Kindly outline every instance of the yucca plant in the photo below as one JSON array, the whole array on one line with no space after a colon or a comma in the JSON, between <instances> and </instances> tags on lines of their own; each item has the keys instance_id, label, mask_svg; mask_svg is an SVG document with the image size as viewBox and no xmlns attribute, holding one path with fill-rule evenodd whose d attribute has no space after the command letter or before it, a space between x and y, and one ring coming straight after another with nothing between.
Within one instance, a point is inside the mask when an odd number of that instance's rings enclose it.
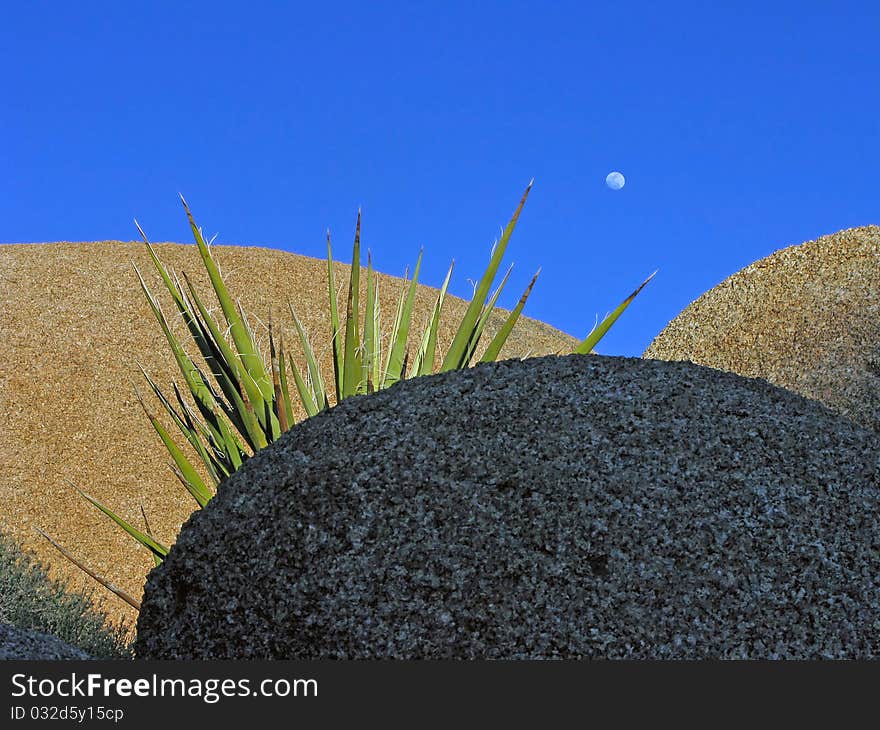
<instances>
[{"instance_id":1,"label":"yucca plant","mask_svg":"<svg viewBox=\"0 0 880 730\"><path fill-rule=\"evenodd\" d=\"M181 195L190 227L226 324L220 325L185 273L182 280L167 269L139 225L135 222L156 268L202 359L197 364L175 335L158 301L135 266L142 290L168 342L190 396L190 403L175 383L172 398L141 368L147 384L189 446L189 457L137 392L138 400L171 457L173 471L200 508L206 506L220 482L239 468L251 455L278 439L297 420L294 405L297 401L309 418L346 398L386 388L406 378L468 367L473 363L490 316L510 276L510 266L493 290L511 236L533 183L529 184L494 249L446 353L439 353L438 334L442 310L454 264L450 266L420 337L411 338L413 311L422 259L421 251L411 274L406 272L390 330L384 333L379 308L379 284L369 251L363 293L360 244L361 214L357 216L344 321L340 317L331 240L327 234L327 262L331 352L334 378L332 393L325 385L313 347L293 306L288 305L305 365L301 369L275 336L271 317L268 324L268 353L262 353L245 311L233 301L202 232ZM520 316L537 279L539 269L482 354L479 362L496 360ZM88 494L82 495L151 552L158 564L169 549L154 539L146 523L143 531ZM653 273L574 348L574 353L589 354L650 279ZM365 297L363 328L359 320L361 296ZM409 343L414 338L418 343L412 358ZM126 595L120 596L137 608L136 602Z\"/></svg>"}]
</instances>

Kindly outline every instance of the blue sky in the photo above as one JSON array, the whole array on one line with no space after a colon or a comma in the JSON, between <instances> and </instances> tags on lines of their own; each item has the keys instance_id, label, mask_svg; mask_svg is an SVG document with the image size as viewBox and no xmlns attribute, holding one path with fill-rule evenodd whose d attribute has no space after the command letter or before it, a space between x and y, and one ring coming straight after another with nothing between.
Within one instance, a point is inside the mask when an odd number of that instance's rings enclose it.
<instances>
[{"instance_id":1,"label":"blue sky","mask_svg":"<svg viewBox=\"0 0 880 730\"><path fill-rule=\"evenodd\" d=\"M135 239L134 216L154 240L191 241L176 194L182 191L204 229L221 243L260 245L323 257L325 228L331 228L339 256L347 260L357 208L364 208L364 239L381 271L400 275L424 245L423 282L438 286L452 257L457 261L452 293L469 297L468 278L482 273L493 241L531 177L537 181L507 255L517 265L503 304L511 306L537 267L544 269L525 312L581 338L652 270L660 272L597 349L606 354L637 355L686 304L737 270L783 247L857 225L880 223L877 176L880 169L879 4L875 2L372 2L306 3L86 2L9 3L0 22L0 242ZM623 171L628 184L616 193L603 185L609 170Z\"/></svg>"}]
</instances>

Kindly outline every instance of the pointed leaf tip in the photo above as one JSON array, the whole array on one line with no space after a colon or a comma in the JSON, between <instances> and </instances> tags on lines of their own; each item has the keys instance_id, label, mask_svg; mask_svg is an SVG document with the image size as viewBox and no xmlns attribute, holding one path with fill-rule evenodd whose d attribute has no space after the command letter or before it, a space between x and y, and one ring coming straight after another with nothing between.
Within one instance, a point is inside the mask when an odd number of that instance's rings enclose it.
<instances>
[{"instance_id":1,"label":"pointed leaf tip","mask_svg":"<svg viewBox=\"0 0 880 730\"><path fill-rule=\"evenodd\" d=\"M148 239L145 233L136 218L135 217L134 222L134 223L138 231L145 243L149 243Z\"/></svg>"}]
</instances>

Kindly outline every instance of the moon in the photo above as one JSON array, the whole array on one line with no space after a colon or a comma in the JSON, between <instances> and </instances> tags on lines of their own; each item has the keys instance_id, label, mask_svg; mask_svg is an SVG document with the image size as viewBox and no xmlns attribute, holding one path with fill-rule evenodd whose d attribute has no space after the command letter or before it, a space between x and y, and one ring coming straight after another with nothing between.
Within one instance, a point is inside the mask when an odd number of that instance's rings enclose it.
<instances>
[{"instance_id":1,"label":"moon","mask_svg":"<svg viewBox=\"0 0 880 730\"><path fill-rule=\"evenodd\" d=\"M626 181L624 175L617 171L612 171L606 176L605 181L608 188L617 191L624 187Z\"/></svg>"}]
</instances>

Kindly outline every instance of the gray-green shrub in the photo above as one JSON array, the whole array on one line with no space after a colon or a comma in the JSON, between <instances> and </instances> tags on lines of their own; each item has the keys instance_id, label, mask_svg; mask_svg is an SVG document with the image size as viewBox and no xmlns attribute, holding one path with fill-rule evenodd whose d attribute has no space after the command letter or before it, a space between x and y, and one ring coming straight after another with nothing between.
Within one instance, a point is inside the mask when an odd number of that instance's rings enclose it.
<instances>
[{"instance_id":1,"label":"gray-green shrub","mask_svg":"<svg viewBox=\"0 0 880 730\"><path fill-rule=\"evenodd\" d=\"M97 659L120 659L132 657L128 630L122 622L114 623L93 605L91 592L84 589L77 592L70 591L63 583L50 577L46 569L33 554L26 551L8 536L0 534L0 622L24 629L51 634L70 645L81 649Z\"/></svg>"}]
</instances>

